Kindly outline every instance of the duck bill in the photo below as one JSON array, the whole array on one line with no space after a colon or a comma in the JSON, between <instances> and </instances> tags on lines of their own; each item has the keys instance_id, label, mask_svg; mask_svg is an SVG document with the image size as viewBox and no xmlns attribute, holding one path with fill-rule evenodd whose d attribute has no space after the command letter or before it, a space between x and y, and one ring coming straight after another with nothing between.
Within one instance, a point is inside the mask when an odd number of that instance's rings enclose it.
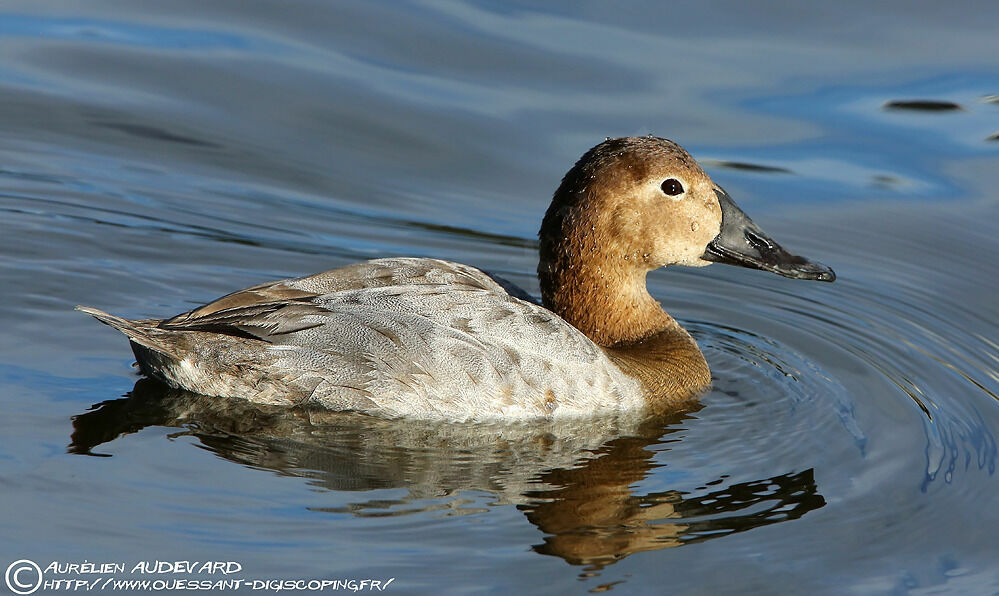
<instances>
[{"instance_id":1,"label":"duck bill","mask_svg":"<svg viewBox=\"0 0 999 596\"><path fill-rule=\"evenodd\" d=\"M790 278L833 282L836 278L834 271L826 266L788 252L773 240L742 211L725 191L716 187L715 191L718 197L722 213L721 232L708 245L701 259L768 271Z\"/></svg>"}]
</instances>

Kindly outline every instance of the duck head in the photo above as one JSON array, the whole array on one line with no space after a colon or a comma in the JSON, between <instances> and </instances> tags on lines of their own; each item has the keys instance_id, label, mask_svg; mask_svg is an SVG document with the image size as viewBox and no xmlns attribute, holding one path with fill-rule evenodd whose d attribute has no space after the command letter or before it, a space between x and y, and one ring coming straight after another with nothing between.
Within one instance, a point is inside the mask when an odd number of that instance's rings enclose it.
<instances>
[{"instance_id":1,"label":"duck head","mask_svg":"<svg viewBox=\"0 0 999 596\"><path fill-rule=\"evenodd\" d=\"M589 150L564 177L545 215L540 232L539 277L544 304L602 345L639 339L673 322L646 290L645 277L648 271L672 265L703 266L718 262L760 269L797 279L833 281L836 276L830 268L787 252L748 217L683 148L669 140L652 137L611 138Z\"/></svg>"}]
</instances>

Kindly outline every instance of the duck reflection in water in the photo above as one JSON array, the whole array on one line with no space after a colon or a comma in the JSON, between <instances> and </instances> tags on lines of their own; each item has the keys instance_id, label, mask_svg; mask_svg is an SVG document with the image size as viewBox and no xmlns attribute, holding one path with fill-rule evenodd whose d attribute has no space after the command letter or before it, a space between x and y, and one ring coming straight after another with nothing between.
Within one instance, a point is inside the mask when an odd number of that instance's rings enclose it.
<instances>
[{"instance_id":1,"label":"duck reflection in water","mask_svg":"<svg viewBox=\"0 0 999 596\"><path fill-rule=\"evenodd\" d=\"M90 455L97 446L149 426L179 427L219 456L240 464L310 479L315 485L334 491L367 491L390 488L407 488L408 496L396 501L376 500L319 510L363 516L403 515L445 508L459 514L470 501L459 496L466 491L485 491L497 496L493 503L515 505L546 536L533 550L594 571L634 553L680 546L793 519L825 505L810 469L749 482L727 484L725 475L697 488L696 495L677 490L643 493L634 488L662 464L654 461L663 444L678 441L679 424L697 409L654 418L595 418L576 422L503 424L489 426L391 420L357 414L263 406L236 399L221 400L170 388L154 380L141 379L127 397L96 404L92 410L74 417L69 452Z\"/></svg>"}]
</instances>

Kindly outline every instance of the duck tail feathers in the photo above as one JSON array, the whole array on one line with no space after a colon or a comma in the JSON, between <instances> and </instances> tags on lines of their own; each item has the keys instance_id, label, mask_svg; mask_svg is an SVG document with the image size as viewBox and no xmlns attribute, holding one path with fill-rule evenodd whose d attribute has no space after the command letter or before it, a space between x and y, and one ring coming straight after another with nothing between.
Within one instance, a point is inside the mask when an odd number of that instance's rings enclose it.
<instances>
[{"instance_id":1,"label":"duck tail feathers","mask_svg":"<svg viewBox=\"0 0 999 596\"><path fill-rule=\"evenodd\" d=\"M176 355L168 343L159 337L154 326L149 324L156 321L134 321L113 315L95 308L78 305L74 309L90 315L105 324L122 332L134 343L174 359Z\"/></svg>"}]
</instances>

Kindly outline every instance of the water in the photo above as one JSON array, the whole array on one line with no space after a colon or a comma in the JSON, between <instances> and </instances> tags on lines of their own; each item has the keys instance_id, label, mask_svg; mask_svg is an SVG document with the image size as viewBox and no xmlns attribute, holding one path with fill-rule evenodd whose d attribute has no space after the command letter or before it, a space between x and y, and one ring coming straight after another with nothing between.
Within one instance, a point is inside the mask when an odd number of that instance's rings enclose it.
<instances>
[{"instance_id":1,"label":"water","mask_svg":"<svg viewBox=\"0 0 999 596\"><path fill-rule=\"evenodd\" d=\"M108 0L81 4L6 2L0 15L0 257L5 307L0 312L0 476L4 485L0 566L24 557L40 563L237 560L244 578L387 579L395 592L550 592L999 593L996 492L999 362L997 198L999 13L993 6L964 12L942 5L768 7L743 4L616 7L570 3L541 12L528 6L434 2L411 5L216 2L146 5ZM650 133L674 138L688 148L756 221L782 244L836 268L836 284L803 283L721 265L651 274L650 289L696 336L711 365L716 385L694 410L634 427L486 427L382 422L346 415L307 418L207 400L138 379L124 338L71 309L80 302L132 317L164 317L251 283L328 269L366 258L400 255L444 257L496 271L537 294L534 233L559 177L584 150L607 136Z\"/></svg>"}]
</instances>

